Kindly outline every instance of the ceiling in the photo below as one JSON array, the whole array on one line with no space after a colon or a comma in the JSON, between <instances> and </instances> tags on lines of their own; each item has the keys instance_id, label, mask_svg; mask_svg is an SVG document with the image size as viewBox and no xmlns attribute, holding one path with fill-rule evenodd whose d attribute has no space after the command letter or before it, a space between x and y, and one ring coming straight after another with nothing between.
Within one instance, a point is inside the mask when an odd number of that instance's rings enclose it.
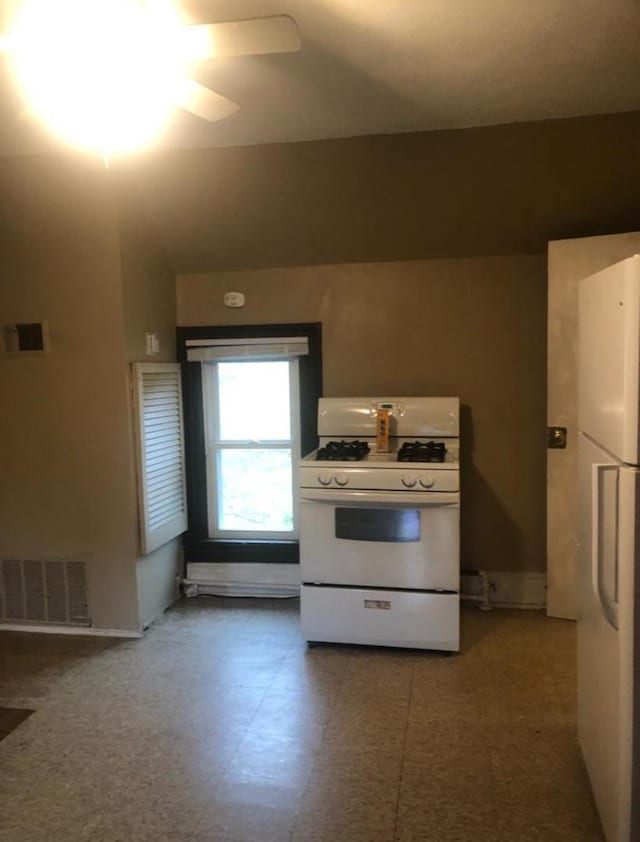
<instances>
[{"instance_id":1,"label":"ceiling","mask_svg":"<svg viewBox=\"0 0 640 842\"><path fill-rule=\"evenodd\" d=\"M192 22L208 22L284 13L294 17L302 33L303 47L300 53L215 60L200 68L198 79L241 105L238 114L211 125L180 111L159 143L160 148L188 148L244 145L489 125L580 115L628 111L640 108L640 0L538 0L529 3L501 0L193 0L182 5ZM0 152L13 153L40 151L52 142L32 122L20 115L21 108L7 79L0 79Z\"/></svg>"}]
</instances>

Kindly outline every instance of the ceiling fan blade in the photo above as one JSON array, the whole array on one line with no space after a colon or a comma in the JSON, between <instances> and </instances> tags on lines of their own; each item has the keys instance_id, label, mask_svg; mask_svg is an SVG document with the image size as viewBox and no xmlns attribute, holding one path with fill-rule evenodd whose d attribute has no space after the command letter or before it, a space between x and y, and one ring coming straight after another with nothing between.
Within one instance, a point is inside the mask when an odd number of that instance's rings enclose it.
<instances>
[{"instance_id":1,"label":"ceiling fan blade","mask_svg":"<svg viewBox=\"0 0 640 842\"><path fill-rule=\"evenodd\" d=\"M281 15L219 23L194 25L188 26L186 36L189 40L194 54L200 59L230 56L255 55L298 51L301 47L301 36L297 25L291 16Z\"/></svg>"},{"instance_id":2,"label":"ceiling fan blade","mask_svg":"<svg viewBox=\"0 0 640 842\"><path fill-rule=\"evenodd\" d=\"M216 122L232 115L240 108L237 104L207 87L193 80L188 79L182 84L177 104L184 109L197 116L210 122Z\"/></svg>"}]
</instances>

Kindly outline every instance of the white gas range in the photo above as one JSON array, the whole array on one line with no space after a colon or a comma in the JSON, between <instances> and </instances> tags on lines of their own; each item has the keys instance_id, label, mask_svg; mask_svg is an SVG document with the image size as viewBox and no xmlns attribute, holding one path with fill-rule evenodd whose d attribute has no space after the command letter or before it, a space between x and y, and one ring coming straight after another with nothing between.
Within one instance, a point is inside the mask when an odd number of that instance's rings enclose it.
<instances>
[{"instance_id":1,"label":"white gas range","mask_svg":"<svg viewBox=\"0 0 640 842\"><path fill-rule=\"evenodd\" d=\"M303 634L309 642L337 642L454 651L459 650L459 591L460 569L459 544L460 494L459 446L459 398L396 397L392 398L321 398L318 410L319 449L300 460L300 514L301 614ZM377 437L381 416L386 424L388 439Z\"/></svg>"}]
</instances>

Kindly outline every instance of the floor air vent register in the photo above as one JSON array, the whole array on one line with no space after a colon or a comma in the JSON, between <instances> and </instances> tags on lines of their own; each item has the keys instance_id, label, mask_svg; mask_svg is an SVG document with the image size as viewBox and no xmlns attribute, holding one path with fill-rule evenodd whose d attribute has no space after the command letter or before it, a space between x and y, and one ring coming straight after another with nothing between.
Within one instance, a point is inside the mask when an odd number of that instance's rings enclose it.
<instances>
[{"instance_id":1,"label":"floor air vent register","mask_svg":"<svg viewBox=\"0 0 640 842\"><path fill-rule=\"evenodd\" d=\"M47 623L87 627L90 623L87 600L86 565L81 561L0 559L0 623Z\"/></svg>"}]
</instances>

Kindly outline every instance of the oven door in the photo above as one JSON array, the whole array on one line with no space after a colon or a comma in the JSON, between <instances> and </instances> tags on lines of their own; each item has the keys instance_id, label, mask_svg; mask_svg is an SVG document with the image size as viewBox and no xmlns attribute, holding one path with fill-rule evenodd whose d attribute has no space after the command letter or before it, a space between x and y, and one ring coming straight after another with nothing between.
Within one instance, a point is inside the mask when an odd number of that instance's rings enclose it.
<instances>
[{"instance_id":1,"label":"oven door","mask_svg":"<svg viewBox=\"0 0 640 842\"><path fill-rule=\"evenodd\" d=\"M303 583L350 586L458 591L460 574L459 541L460 493L426 493L371 491L343 491L336 489L302 489L300 503L300 544L301 576Z\"/></svg>"}]
</instances>

